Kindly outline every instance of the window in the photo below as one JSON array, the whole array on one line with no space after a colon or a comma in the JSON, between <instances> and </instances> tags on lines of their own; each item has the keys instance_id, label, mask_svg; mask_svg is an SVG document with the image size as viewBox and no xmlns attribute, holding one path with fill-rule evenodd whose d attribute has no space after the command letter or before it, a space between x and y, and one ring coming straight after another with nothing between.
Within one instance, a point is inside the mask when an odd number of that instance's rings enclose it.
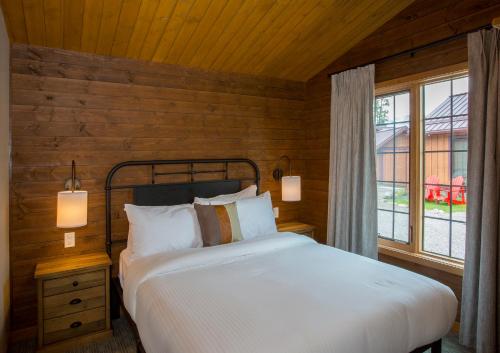
<instances>
[{"instance_id":1,"label":"window","mask_svg":"<svg viewBox=\"0 0 500 353\"><path fill-rule=\"evenodd\" d=\"M374 111L376 138L376 159L378 206L378 233L381 245L407 251L459 262L464 259L467 198L468 91L468 78L464 72L432 79L427 78L377 89Z\"/></svg>"}]
</instances>

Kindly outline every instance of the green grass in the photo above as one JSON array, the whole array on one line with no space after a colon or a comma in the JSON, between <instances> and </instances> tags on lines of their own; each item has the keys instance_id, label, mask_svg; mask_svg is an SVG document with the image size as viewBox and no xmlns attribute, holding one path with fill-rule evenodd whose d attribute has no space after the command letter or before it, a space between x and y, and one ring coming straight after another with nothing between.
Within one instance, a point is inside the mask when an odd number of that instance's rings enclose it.
<instances>
[{"instance_id":1,"label":"green grass","mask_svg":"<svg viewBox=\"0 0 500 353\"><path fill-rule=\"evenodd\" d=\"M443 212L449 212L450 208L447 203L441 202L438 203L430 201L425 201L424 205L426 210L434 210L436 209ZM395 205L407 206L409 203L407 194L400 193L396 190ZM452 207L452 212L466 212L466 205L462 205L454 204ZM391 203L392 197L384 197L384 199Z\"/></svg>"}]
</instances>

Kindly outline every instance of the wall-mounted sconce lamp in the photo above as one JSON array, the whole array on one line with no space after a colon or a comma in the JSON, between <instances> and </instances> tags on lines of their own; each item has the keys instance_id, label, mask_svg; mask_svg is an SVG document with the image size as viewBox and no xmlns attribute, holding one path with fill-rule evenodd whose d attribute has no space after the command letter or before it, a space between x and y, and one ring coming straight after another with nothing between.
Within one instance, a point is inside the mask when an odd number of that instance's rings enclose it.
<instances>
[{"instance_id":1,"label":"wall-mounted sconce lamp","mask_svg":"<svg viewBox=\"0 0 500 353\"><path fill-rule=\"evenodd\" d=\"M57 228L72 228L81 227L87 225L87 201L88 195L87 191L80 190L81 185L80 181L76 178L76 171L75 162L73 159L72 164L72 174L71 178L65 181L65 191L58 192L57 205Z\"/></svg>"},{"instance_id":2,"label":"wall-mounted sconce lamp","mask_svg":"<svg viewBox=\"0 0 500 353\"><path fill-rule=\"evenodd\" d=\"M292 169L290 157L286 156L281 156L278 162L278 166L273 172L273 178L277 181L281 180L282 186L282 201L301 201L301 176L292 176ZM279 165L282 160L286 160L288 163L289 175L285 177L283 171Z\"/></svg>"}]
</instances>

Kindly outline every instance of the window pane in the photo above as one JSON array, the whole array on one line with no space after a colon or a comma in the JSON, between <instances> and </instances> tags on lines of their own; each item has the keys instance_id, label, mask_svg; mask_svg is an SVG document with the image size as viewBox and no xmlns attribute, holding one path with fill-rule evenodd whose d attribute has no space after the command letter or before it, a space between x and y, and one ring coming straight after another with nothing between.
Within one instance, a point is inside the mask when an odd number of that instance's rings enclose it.
<instances>
[{"instance_id":1,"label":"window pane","mask_svg":"<svg viewBox=\"0 0 500 353\"><path fill-rule=\"evenodd\" d=\"M409 184L404 184L398 183L400 184L395 184L394 196L395 210L396 211L408 213L409 211Z\"/></svg>"},{"instance_id":2,"label":"window pane","mask_svg":"<svg viewBox=\"0 0 500 353\"><path fill-rule=\"evenodd\" d=\"M468 76L456 79L453 80L453 94L456 95L466 93L468 93Z\"/></svg>"},{"instance_id":3,"label":"window pane","mask_svg":"<svg viewBox=\"0 0 500 353\"><path fill-rule=\"evenodd\" d=\"M426 120L424 128L425 130L424 140L425 146L425 151L450 151L451 122L451 118L441 118L437 119Z\"/></svg>"},{"instance_id":4,"label":"window pane","mask_svg":"<svg viewBox=\"0 0 500 353\"><path fill-rule=\"evenodd\" d=\"M376 151L379 155L381 153L394 152L394 124L390 124L386 125L382 125L376 126Z\"/></svg>"},{"instance_id":5,"label":"window pane","mask_svg":"<svg viewBox=\"0 0 500 353\"><path fill-rule=\"evenodd\" d=\"M410 97L409 92L404 92L406 93L396 95L395 98L395 118L396 122L410 121Z\"/></svg>"},{"instance_id":6,"label":"window pane","mask_svg":"<svg viewBox=\"0 0 500 353\"><path fill-rule=\"evenodd\" d=\"M376 154L376 163L377 163L376 167L377 181L387 181L392 182L394 178L393 172L394 168L394 153L386 153L384 154Z\"/></svg>"},{"instance_id":7,"label":"window pane","mask_svg":"<svg viewBox=\"0 0 500 353\"><path fill-rule=\"evenodd\" d=\"M453 164L452 169L453 185L465 185L467 178L467 152L453 152Z\"/></svg>"},{"instance_id":8,"label":"window pane","mask_svg":"<svg viewBox=\"0 0 500 353\"><path fill-rule=\"evenodd\" d=\"M423 247L424 251L432 252L440 255L449 256L449 249L450 225L449 221L432 219L430 218L424 218L423 243Z\"/></svg>"},{"instance_id":9,"label":"window pane","mask_svg":"<svg viewBox=\"0 0 500 353\"><path fill-rule=\"evenodd\" d=\"M394 98L392 95L390 96L377 97L375 101L375 113L374 111L375 119L375 124L384 124L389 123L394 121Z\"/></svg>"},{"instance_id":10,"label":"window pane","mask_svg":"<svg viewBox=\"0 0 500 353\"><path fill-rule=\"evenodd\" d=\"M384 209L392 211L393 209L393 185L392 183L388 183L378 182L377 185L378 207L380 209Z\"/></svg>"},{"instance_id":11,"label":"window pane","mask_svg":"<svg viewBox=\"0 0 500 353\"><path fill-rule=\"evenodd\" d=\"M393 238L393 231L392 227L393 223L393 214L392 212L384 211L380 211L379 209L378 214L378 234L380 237L389 238Z\"/></svg>"},{"instance_id":12,"label":"window pane","mask_svg":"<svg viewBox=\"0 0 500 353\"><path fill-rule=\"evenodd\" d=\"M454 222L452 222L452 237L451 256L463 260L465 256L465 240L466 228L465 224Z\"/></svg>"},{"instance_id":13,"label":"window pane","mask_svg":"<svg viewBox=\"0 0 500 353\"><path fill-rule=\"evenodd\" d=\"M409 182L409 153L399 153L395 155L395 181L400 182Z\"/></svg>"},{"instance_id":14,"label":"window pane","mask_svg":"<svg viewBox=\"0 0 500 353\"><path fill-rule=\"evenodd\" d=\"M445 200L447 196L447 191L443 190L445 188L441 188L440 195L441 199L430 200L424 196L424 215L430 217L448 220L450 219L450 215L451 209ZM434 186L426 185L423 192L428 192L430 189L433 193L433 188L437 188Z\"/></svg>"},{"instance_id":15,"label":"window pane","mask_svg":"<svg viewBox=\"0 0 500 353\"><path fill-rule=\"evenodd\" d=\"M452 220L460 221L462 222L466 222L467 199L467 188L468 187L464 186L460 189L460 194L458 195L454 195L455 199L452 205Z\"/></svg>"},{"instance_id":16,"label":"window pane","mask_svg":"<svg viewBox=\"0 0 500 353\"><path fill-rule=\"evenodd\" d=\"M439 184L450 185L450 172L449 168L450 164L450 152L436 152L434 153L424 153L424 164L425 172L424 179L426 184Z\"/></svg>"},{"instance_id":17,"label":"window pane","mask_svg":"<svg viewBox=\"0 0 500 353\"><path fill-rule=\"evenodd\" d=\"M394 238L397 240L405 242L409 242L409 215L407 214L394 213Z\"/></svg>"},{"instance_id":18,"label":"window pane","mask_svg":"<svg viewBox=\"0 0 500 353\"><path fill-rule=\"evenodd\" d=\"M394 135L395 137L394 148L396 152L409 152L410 134L410 127L409 123L398 123L394 124Z\"/></svg>"},{"instance_id":19,"label":"window pane","mask_svg":"<svg viewBox=\"0 0 500 353\"><path fill-rule=\"evenodd\" d=\"M463 129L459 131L453 131L452 148L455 151L467 151L468 147L468 129Z\"/></svg>"},{"instance_id":20,"label":"window pane","mask_svg":"<svg viewBox=\"0 0 500 353\"><path fill-rule=\"evenodd\" d=\"M450 101L451 85L451 81L445 81L441 82L430 84L424 86L424 105L425 119L429 118L446 117L450 115Z\"/></svg>"}]
</instances>

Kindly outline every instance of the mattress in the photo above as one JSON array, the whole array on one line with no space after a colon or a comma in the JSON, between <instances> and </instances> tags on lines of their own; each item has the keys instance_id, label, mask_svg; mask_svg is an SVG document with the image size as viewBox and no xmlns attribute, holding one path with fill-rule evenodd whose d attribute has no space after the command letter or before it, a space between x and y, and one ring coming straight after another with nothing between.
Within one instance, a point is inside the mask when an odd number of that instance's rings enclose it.
<instances>
[{"instance_id":1,"label":"mattress","mask_svg":"<svg viewBox=\"0 0 500 353\"><path fill-rule=\"evenodd\" d=\"M124 294L125 306L137 325L143 345L148 353L164 352L175 353L324 353L395 353L410 352L416 348L438 340L449 331L455 318L457 307L457 299L449 288L429 278L386 264L320 244L309 238L291 233L278 233L274 235L208 248L183 250L135 260L127 267Z\"/></svg>"}]
</instances>

